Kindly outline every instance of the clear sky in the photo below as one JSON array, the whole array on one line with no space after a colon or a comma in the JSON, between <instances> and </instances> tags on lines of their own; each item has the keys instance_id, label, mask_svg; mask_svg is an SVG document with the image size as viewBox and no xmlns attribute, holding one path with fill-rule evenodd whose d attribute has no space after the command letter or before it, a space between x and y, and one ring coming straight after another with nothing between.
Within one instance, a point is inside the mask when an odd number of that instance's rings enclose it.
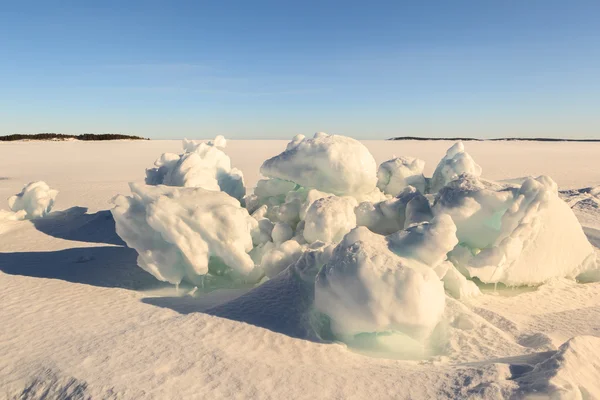
<instances>
[{"instance_id":1,"label":"clear sky","mask_svg":"<svg viewBox=\"0 0 600 400\"><path fill-rule=\"evenodd\" d=\"M0 9L0 134L50 132L75 133L126 133L158 138L207 138L221 133L231 138L290 138L293 134L320 131L345 134L359 138L384 138L403 135L496 137L501 136L600 137L600 1L562 0L318 1L230 1L22 0L2 2Z\"/></svg>"}]
</instances>

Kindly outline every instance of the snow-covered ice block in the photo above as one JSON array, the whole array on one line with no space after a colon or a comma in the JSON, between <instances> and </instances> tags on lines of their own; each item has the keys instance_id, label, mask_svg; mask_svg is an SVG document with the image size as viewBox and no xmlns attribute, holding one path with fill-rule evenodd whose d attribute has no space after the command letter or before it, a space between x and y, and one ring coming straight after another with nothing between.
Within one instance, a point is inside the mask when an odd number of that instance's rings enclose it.
<instances>
[{"instance_id":1,"label":"snow-covered ice block","mask_svg":"<svg viewBox=\"0 0 600 400\"><path fill-rule=\"evenodd\" d=\"M443 187L450 182L456 179L463 174L467 174L478 177L482 174L482 169L465 150L464 146L462 142L458 142L448 149L446 154L439 163L436 168L430 182L430 193L436 193Z\"/></svg>"},{"instance_id":2,"label":"snow-covered ice block","mask_svg":"<svg viewBox=\"0 0 600 400\"><path fill-rule=\"evenodd\" d=\"M310 243L317 241L328 243L337 243L352 229L356 226L356 216L354 210L357 205L356 199L349 197L330 196L314 201L306 213L303 235L306 241Z\"/></svg>"},{"instance_id":3,"label":"snow-covered ice block","mask_svg":"<svg viewBox=\"0 0 600 400\"><path fill-rule=\"evenodd\" d=\"M343 338L365 333L398 331L418 340L427 337L438 323L444 310L445 299L444 286L433 268L444 261L447 252L456 245L455 228L449 216L439 216L430 223L424 223L388 236L383 236L373 233L364 227L358 227L351 231L335 249L331 258L318 274L315 284L315 308L330 317L332 332Z\"/></svg>"},{"instance_id":4,"label":"snow-covered ice block","mask_svg":"<svg viewBox=\"0 0 600 400\"><path fill-rule=\"evenodd\" d=\"M574 277L596 265L594 251L573 212L565 202L559 198L556 184L549 178L544 176L526 179L520 187L503 188L464 175L440 191L433 209L435 214L449 214L457 225L457 234L460 244L449 256L461 271L486 283L500 282L512 286L541 284L553 278Z\"/></svg>"},{"instance_id":5,"label":"snow-covered ice block","mask_svg":"<svg viewBox=\"0 0 600 400\"><path fill-rule=\"evenodd\" d=\"M376 203L367 202L363 202L355 209L357 226L365 226L375 233L386 235L390 234L416 223L426 222L433 218L428 200L418 191L413 186L407 187L396 197Z\"/></svg>"},{"instance_id":6,"label":"snow-covered ice block","mask_svg":"<svg viewBox=\"0 0 600 400\"><path fill-rule=\"evenodd\" d=\"M23 188L21 192L13 196L8 199L8 204L11 210L16 214L9 219L39 218L46 216L51 210L54 204L58 191L50 188L44 181L36 181L28 184Z\"/></svg>"},{"instance_id":7,"label":"snow-covered ice block","mask_svg":"<svg viewBox=\"0 0 600 400\"><path fill-rule=\"evenodd\" d=\"M183 144L184 152L181 154L165 153L155 161L155 168L146 169L146 183L150 185L164 185L182 187L198 187L215 191L223 191L240 201L244 196L246 191L244 185L243 175L241 171L231 167L231 160L222 150L226 145L226 140L220 135L214 140L207 143L191 141L184 139Z\"/></svg>"},{"instance_id":8,"label":"snow-covered ice block","mask_svg":"<svg viewBox=\"0 0 600 400\"><path fill-rule=\"evenodd\" d=\"M399 157L387 161L381 164L378 169L377 175L378 179L377 186L380 190L387 194L394 196L398 196L407 186L412 186L422 193L425 193L426 185L426 181L423 172L425 164L423 160L411 157Z\"/></svg>"},{"instance_id":9,"label":"snow-covered ice block","mask_svg":"<svg viewBox=\"0 0 600 400\"><path fill-rule=\"evenodd\" d=\"M239 201L223 192L213 191L200 188L183 188L164 186L149 186L131 183L130 187L132 192L131 196L118 196L113 200L115 207L111 210L116 224L116 231L129 247L134 248L138 253L138 265L160 280L178 284L184 279L196 285L203 284L205 275L218 276L246 276L254 270L254 263L248 253L253 249L252 231L256 229L258 222L248 214L247 210L241 207Z\"/></svg>"},{"instance_id":10,"label":"snow-covered ice block","mask_svg":"<svg viewBox=\"0 0 600 400\"><path fill-rule=\"evenodd\" d=\"M377 182L376 173L377 166L375 160L366 147L356 140L348 137L321 133L316 133L313 138L305 138L300 135L290 142L284 152L264 162L261 168L261 172L264 176L292 181L307 188L313 188L338 195L352 195L368 193L374 190Z\"/></svg>"}]
</instances>

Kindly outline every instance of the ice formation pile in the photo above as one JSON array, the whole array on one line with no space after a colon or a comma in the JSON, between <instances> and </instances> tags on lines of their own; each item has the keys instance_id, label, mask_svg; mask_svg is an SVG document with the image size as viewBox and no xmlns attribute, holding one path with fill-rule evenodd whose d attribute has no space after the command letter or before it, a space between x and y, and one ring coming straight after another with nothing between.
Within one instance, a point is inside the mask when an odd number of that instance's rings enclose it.
<instances>
[{"instance_id":1,"label":"ice formation pile","mask_svg":"<svg viewBox=\"0 0 600 400\"><path fill-rule=\"evenodd\" d=\"M21 192L9 198L8 202L11 212L0 210L0 219L11 220L17 220L37 218L41 218L49 214L54 204L58 191L50 188L44 181L36 181L25 185Z\"/></svg>"},{"instance_id":2,"label":"ice formation pile","mask_svg":"<svg viewBox=\"0 0 600 400\"><path fill-rule=\"evenodd\" d=\"M146 169L146 183L150 185L164 185L180 187L199 187L210 190L222 191L241 201L245 193L243 175L241 171L231 167L231 159L222 151L226 146L226 139L222 136L217 136L214 140L206 143L183 140L183 147L184 151L182 154L164 153L155 161L155 168Z\"/></svg>"},{"instance_id":3,"label":"ice formation pile","mask_svg":"<svg viewBox=\"0 0 600 400\"><path fill-rule=\"evenodd\" d=\"M226 285L260 282L263 278L300 279L312 288L293 292L314 294L314 308L328 318L333 335L349 342L357 335L379 333L404 335L416 344L425 341L441 321L448 295L460 300L481 294L475 280L510 285L538 285L554 278L575 277L595 266L595 255L570 207L558 197L556 184L548 177L529 178L520 185L503 185L481 179L482 170L459 142L449 149L430 179L423 175L424 161L409 157L398 157L377 166L371 154L360 142L347 137L317 133L310 139L298 134L282 153L265 161L260 169L263 176L252 194L244 196L243 178L222 150L226 141L220 137L209 143L184 142L184 154L163 154L147 174L146 183L157 186L131 185L132 196L117 196L113 213L119 235L139 253L138 264L161 280L179 284L182 280L206 287L207 282Z\"/></svg>"}]
</instances>

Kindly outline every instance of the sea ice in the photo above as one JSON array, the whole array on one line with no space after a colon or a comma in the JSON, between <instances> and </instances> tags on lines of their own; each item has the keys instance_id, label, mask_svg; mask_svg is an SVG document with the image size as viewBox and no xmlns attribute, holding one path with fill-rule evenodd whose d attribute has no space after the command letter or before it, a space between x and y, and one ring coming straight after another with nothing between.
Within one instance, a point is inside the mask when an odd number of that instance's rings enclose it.
<instances>
[{"instance_id":1,"label":"sea ice","mask_svg":"<svg viewBox=\"0 0 600 400\"><path fill-rule=\"evenodd\" d=\"M443 284L434 268L446 259L446 253L456 245L455 227L449 216L438 216L428 223L413 226L406 230L387 236L378 235L363 227L358 227L351 231L334 250L333 255L317 276L315 287L315 307L330 318L332 331L340 337L349 337L362 333L399 331L415 339L423 339L430 333L439 321L444 310L445 296Z\"/></svg>"},{"instance_id":2,"label":"sea ice","mask_svg":"<svg viewBox=\"0 0 600 400\"><path fill-rule=\"evenodd\" d=\"M425 161L411 157L399 157L386 161L380 165L377 174L378 179L377 186L382 192L393 196L397 196L408 186L412 186L422 193L426 192L426 181L423 172Z\"/></svg>"},{"instance_id":3,"label":"sea ice","mask_svg":"<svg viewBox=\"0 0 600 400\"><path fill-rule=\"evenodd\" d=\"M306 138L299 134L289 145L284 152L264 162L261 168L261 172L264 176L292 181L307 188L312 188L338 195L352 195L368 193L374 190L377 183L376 172L377 165L373 157L364 145L354 139L344 136L316 133L313 138Z\"/></svg>"},{"instance_id":4,"label":"sea ice","mask_svg":"<svg viewBox=\"0 0 600 400\"><path fill-rule=\"evenodd\" d=\"M146 183L150 185L164 185L182 187L198 187L215 191L223 191L241 201L246 192L242 172L236 168L231 168L231 160L223 151L226 145L225 137L217 136L214 140L206 143L190 141L184 139L183 144L184 151L182 154L164 153L155 162L155 168L146 169Z\"/></svg>"},{"instance_id":5,"label":"sea ice","mask_svg":"<svg viewBox=\"0 0 600 400\"><path fill-rule=\"evenodd\" d=\"M129 246L138 252L138 265L160 280L178 284L184 279L196 285L204 283L204 275L216 276L231 275L247 276L254 270L254 263L248 253L253 249L252 232L259 223L248 214L247 210L241 207L239 201L223 192L212 191L201 188L183 188L164 186L150 186L135 184L130 184L132 195L127 197L120 195L113 200L115 207L111 210L115 220L117 233Z\"/></svg>"}]
</instances>

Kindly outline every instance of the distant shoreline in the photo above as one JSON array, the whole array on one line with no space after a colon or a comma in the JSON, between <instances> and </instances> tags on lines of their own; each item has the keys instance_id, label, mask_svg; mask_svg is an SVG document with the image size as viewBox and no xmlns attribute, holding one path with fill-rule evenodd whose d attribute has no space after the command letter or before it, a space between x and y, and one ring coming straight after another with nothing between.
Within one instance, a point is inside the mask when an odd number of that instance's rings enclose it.
<instances>
[{"instance_id":1,"label":"distant shoreline","mask_svg":"<svg viewBox=\"0 0 600 400\"><path fill-rule=\"evenodd\" d=\"M463 137L455 137L435 138L421 137L405 136L403 137L396 137L388 139L387 140L395 141L404 140L431 141L528 141L551 142L600 142L600 139L577 139L555 138L518 138L514 137L500 138L483 139Z\"/></svg>"},{"instance_id":2,"label":"distant shoreline","mask_svg":"<svg viewBox=\"0 0 600 400\"><path fill-rule=\"evenodd\" d=\"M120 140L150 140L150 139L132 135L114 134L87 134L73 135L53 133L41 133L37 134L15 134L0 136L0 142L3 141L7 142L12 141L48 141L46 140L55 141L69 141L73 140L84 141L97 141Z\"/></svg>"}]
</instances>

